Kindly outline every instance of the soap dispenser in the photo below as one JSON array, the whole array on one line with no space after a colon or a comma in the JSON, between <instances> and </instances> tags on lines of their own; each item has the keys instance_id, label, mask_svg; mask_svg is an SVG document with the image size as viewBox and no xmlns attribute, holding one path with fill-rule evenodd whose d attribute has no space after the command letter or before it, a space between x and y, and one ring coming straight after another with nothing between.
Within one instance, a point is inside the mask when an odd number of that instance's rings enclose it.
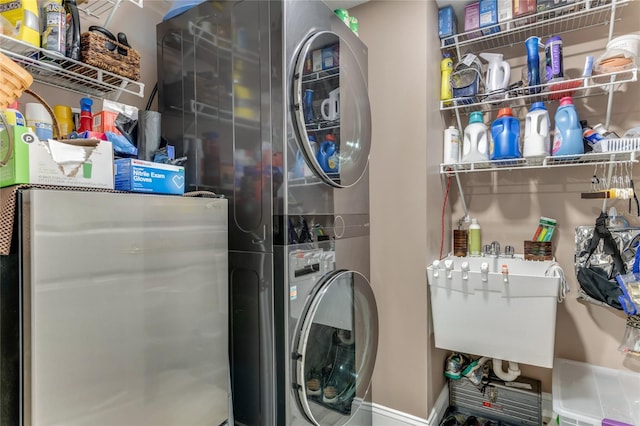
<instances>
[{"instance_id":1,"label":"soap dispenser","mask_svg":"<svg viewBox=\"0 0 640 426\"><path fill-rule=\"evenodd\" d=\"M481 230L477 218L472 218L471 226L470 224L469 229L468 237L469 245L469 255L477 257L481 255Z\"/></svg>"}]
</instances>

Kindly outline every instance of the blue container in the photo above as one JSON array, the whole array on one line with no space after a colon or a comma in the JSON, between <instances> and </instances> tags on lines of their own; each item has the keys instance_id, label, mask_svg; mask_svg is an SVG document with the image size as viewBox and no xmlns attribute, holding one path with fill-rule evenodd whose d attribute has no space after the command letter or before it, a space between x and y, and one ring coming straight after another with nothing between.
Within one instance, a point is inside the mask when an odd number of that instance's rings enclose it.
<instances>
[{"instance_id":1,"label":"blue container","mask_svg":"<svg viewBox=\"0 0 640 426\"><path fill-rule=\"evenodd\" d=\"M563 155L579 155L584 154L584 147L583 142L582 127L580 123L571 97L563 97L560 101L560 105L555 114L555 126L554 139L552 151L552 155L556 156Z\"/></svg>"},{"instance_id":2,"label":"blue container","mask_svg":"<svg viewBox=\"0 0 640 426\"><path fill-rule=\"evenodd\" d=\"M491 152L491 160L499 160L521 158L520 141L520 125L518 120L513 116L511 108L503 108L499 110L498 117L492 124L491 129L491 133L493 141Z\"/></svg>"},{"instance_id":3,"label":"blue container","mask_svg":"<svg viewBox=\"0 0 640 426\"><path fill-rule=\"evenodd\" d=\"M528 86L537 86L541 84L540 74L539 57L538 49L539 47L539 37L533 36L528 38L525 42L527 53L527 72L528 80L527 82ZM530 93L540 93L540 87L529 89Z\"/></svg>"},{"instance_id":4,"label":"blue container","mask_svg":"<svg viewBox=\"0 0 640 426\"><path fill-rule=\"evenodd\" d=\"M317 159L320 166L324 172L329 173L337 173L339 168L339 159L337 151L337 145L335 142L335 138L331 133L325 137L325 141L322 142L319 148L317 155Z\"/></svg>"}]
</instances>

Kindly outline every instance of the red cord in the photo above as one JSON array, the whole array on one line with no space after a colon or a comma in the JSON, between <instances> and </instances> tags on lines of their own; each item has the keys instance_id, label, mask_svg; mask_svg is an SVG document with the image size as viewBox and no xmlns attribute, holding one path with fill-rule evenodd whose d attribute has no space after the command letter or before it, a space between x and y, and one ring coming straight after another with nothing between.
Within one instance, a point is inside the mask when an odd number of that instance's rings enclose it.
<instances>
[{"instance_id":1,"label":"red cord","mask_svg":"<svg viewBox=\"0 0 640 426\"><path fill-rule=\"evenodd\" d=\"M444 238L445 218L445 210L449 192L451 180L451 176L447 178L447 183L445 195L443 203L441 219L441 239L440 252L439 259L442 259L443 255Z\"/></svg>"}]
</instances>

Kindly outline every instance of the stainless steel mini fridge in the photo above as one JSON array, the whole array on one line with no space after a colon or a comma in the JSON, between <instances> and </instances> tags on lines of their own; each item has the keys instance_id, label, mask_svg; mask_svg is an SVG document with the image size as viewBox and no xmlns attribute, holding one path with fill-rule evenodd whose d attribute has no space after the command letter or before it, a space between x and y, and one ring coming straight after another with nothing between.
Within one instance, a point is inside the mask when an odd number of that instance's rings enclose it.
<instances>
[{"instance_id":1,"label":"stainless steel mini fridge","mask_svg":"<svg viewBox=\"0 0 640 426\"><path fill-rule=\"evenodd\" d=\"M1 425L219 425L229 417L227 201L222 199L33 189L19 192L11 254L0 258L2 312L1 317Z\"/></svg>"}]
</instances>

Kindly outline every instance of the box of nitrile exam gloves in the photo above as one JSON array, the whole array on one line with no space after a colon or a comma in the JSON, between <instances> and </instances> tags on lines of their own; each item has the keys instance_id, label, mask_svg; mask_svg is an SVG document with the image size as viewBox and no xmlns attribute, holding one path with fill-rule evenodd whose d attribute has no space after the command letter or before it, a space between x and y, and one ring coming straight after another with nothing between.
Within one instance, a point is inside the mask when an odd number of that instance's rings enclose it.
<instances>
[{"instance_id":1,"label":"box of nitrile exam gloves","mask_svg":"<svg viewBox=\"0 0 640 426\"><path fill-rule=\"evenodd\" d=\"M127 158L128 159L119 159L114 161L115 169L115 189L124 191L167 194L184 194L185 178L184 167L166 164Z\"/></svg>"}]
</instances>

